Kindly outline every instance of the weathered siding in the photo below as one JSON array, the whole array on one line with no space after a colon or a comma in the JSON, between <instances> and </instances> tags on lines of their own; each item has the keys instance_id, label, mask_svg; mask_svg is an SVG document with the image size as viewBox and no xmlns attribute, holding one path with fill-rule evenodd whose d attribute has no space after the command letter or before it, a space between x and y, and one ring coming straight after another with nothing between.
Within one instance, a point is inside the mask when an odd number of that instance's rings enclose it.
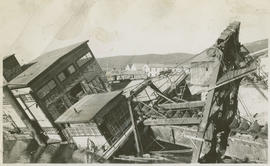
<instances>
[{"instance_id":1,"label":"weathered siding","mask_svg":"<svg viewBox=\"0 0 270 166\"><path fill-rule=\"evenodd\" d=\"M207 85L207 83L210 78L211 74L215 69L215 63L212 61L208 61L210 62L193 62L191 65L191 84L196 85Z\"/></svg>"}]
</instances>

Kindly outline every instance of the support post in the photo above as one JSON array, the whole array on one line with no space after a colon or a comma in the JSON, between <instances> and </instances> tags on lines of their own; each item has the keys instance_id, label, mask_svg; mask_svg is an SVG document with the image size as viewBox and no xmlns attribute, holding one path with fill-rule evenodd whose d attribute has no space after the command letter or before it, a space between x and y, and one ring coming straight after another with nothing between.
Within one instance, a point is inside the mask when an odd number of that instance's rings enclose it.
<instances>
[{"instance_id":1,"label":"support post","mask_svg":"<svg viewBox=\"0 0 270 166\"><path fill-rule=\"evenodd\" d=\"M13 107L16 112L25 124L27 127L31 132L32 133L35 140L41 146L45 146L47 138L46 138L40 134L42 130L40 127L40 126L33 124L33 123L30 118L29 118L27 114L18 102L17 100L10 90L7 86L3 86L3 92L9 101L9 102Z\"/></svg>"},{"instance_id":2,"label":"support post","mask_svg":"<svg viewBox=\"0 0 270 166\"><path fill-rule=\"evenodd\" d=\"M133 130L135 141L137 152L138 156L142 156L143 152L143 150L141 142L139 133L137 127L137 123L134 117L133 111L131 105L131 99L128 99L128 106L130 114L132 124Z\"/></svg>"}]
</instances>

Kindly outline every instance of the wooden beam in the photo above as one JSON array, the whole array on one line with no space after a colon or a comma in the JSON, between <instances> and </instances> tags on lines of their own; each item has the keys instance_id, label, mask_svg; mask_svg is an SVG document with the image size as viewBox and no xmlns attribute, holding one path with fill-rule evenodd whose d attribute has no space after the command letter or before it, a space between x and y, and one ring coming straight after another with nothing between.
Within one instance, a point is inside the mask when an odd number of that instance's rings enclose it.
<instances>
[{"instance_id":1,"label":"wooden beam","mask_svg":"<svg viewBox=\"0 0 270 166\"><path fill-rule=\"evenodd\" d=\"M167 117L153 108L149 106L143 102L137 101L138 102L142 104L146 107L150 109L160 115L164 117L165 118Z\"/></svg>"},{"instance_id":2,"label":"wooden beam","mask_svg":"<svg viewBox=\"0 0 270 166\"><path fill-rule=\"evenodd\" d=\"M166 153L164 154L171 153L189 153L193 151L192 149L182 149L180 150L173 150L159 151L150 151L150 153L160 153L158 154Z\"/></svg>"},{"instance_id":3,"label":"wooden beam","mask_svg":"<svg viewBox=\"0 0 270 166\"><path fill-rule=\"evenodd\" d=\"M201 118L168 118L166 119L148 119L144 121L144 125L148 125L152 126L157 125L189 125L193 124L196 125L200 124L201 120Z\"/></svg>"},{"instance_id":4,"label":"wooden beam","mask_svg":"<svg viewBox=\"0 0 270 166\"><path fill-rule=\"evenodd\" d=\"M156 93L160 96L173 103L177 103L176 102L167 97L161 93L160 93L156 91Z\"/></svg>"},{"instance_id":5,"label":"wooden beam","mask_svg":"<svg viewBox=\"0 0 270 166\"><path fill-rule=\"evenodd\" d=\"M191 101L191 102L175 103L174 103L161 104L157 105L165 109L174 109L187 108L202 107L206 106L205 105L205 101Z\"/></svg>"},{"instance_id":6,"label":"wooden beam","mask_svg":"<svg viewBox=\"0 0 270 166\"><path fill-rule=\"evenodd\" d=\"M137 127L137 123L135 119L131 105L131 100L126 101L128 102L128 106L130 114L130 116L132 124L133 131L136 145L137 152L140 157L143 153L143 150L140 137Z\"/></svg>"},{"instance_id":7,"label":"wooden beam","mask_svg":"<svg viewBox=\"0 0 270 166\"><path fill-rule=\"evenodd\" d=\"M203 117L199 127L199 132L198 130L197 137L203 139L204 139L206 132L207 129L206 128L209 118L211 114L212 103L213 101L215 89L213 89L208 92L207 97L206 104L204 108ZM194 149L194 151L192 155L192 159L191 162L193 163L197 163L200 157L201 152L203 147L203 143L205 143L200 141L196 143L195 147L197 147L197 149ZM218 69L213 71L213 78L212 76L210 81L209 79L209 81L212 86L216 84L218 77L219 71L221 67L221 63L219 62L217 66ZM211 132L213 131L208 131Z\"/></svg>"},{"instance_id":8,"label":"wooden beam","mask_svg":"<svg viewBox=\"0 0 270 166\"><path fill-rule=\"evenodd\" d=\"M240 78L251 72L255 71L257 68L256 64L254 63L251 64L251 65L245 68L243 68L235 70L229 71L223 75L219 80L218 78L217 85L221 84L225 82L232 81L238 78Z\"/></svg>"},{"instance_id":9,"label":"wooden beam","mask_svg":"<svg viewBox=\"0 0 270 166\"><path fill-rule=\"evenodd\" d=\"M40 146L45 146L48 138L47 137L42 135L41 132L42 132L42 128L31 120L28 116L24 109L22 107L17 100L9 88L10 87L4 86L3 87L3 92L9 101L10 105L13 107L17 114L21 119L27 127L31 132L34 139Z\"/></svg>"}]
</instances>

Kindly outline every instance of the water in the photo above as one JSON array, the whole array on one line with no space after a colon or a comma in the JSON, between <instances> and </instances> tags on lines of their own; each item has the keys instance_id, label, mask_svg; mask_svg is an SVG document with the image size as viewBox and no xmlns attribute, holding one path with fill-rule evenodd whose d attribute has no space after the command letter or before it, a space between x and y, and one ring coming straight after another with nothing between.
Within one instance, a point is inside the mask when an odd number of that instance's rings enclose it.
<instances>
[{"instance_id":1,"label":"water","mask_svg":"<svg viewBox=\"0 0 270 166\"><path fill-rule=\"evenodd\" d=\"M73 157L74 155L77 151L74 145L65 145L55 144L49 145L45 147L41 147L33 140L17 140L15 141L5 141L4 144L3 162L6 163L73 163L82 162Z\"/></svg>"},{"instance_id":2,"label":"water","mask_svg":"<svg viewBox=\"0 0 270 166\"><path fill-rule=\"evenodd\" d=\"M87 155L83 152L80 152L75 146L71 144L63 145L59 144L55 144L49 145L45 147L41 147L33 140L26 140L6 141L5 139L4 143L3 162L6 163L96 163L97 161L95 157ZM172 161L148 161L151 163L170 163L173 161L179 163L188 163L191 158L191 154L168 154L168 158L172 159ZM136 163L131 161L113 160L103 161L109 163ZM152 148L151 148L153 150L157 150ZM131 153L127 155L132 155Z\"/></svg>"}]
</instances>

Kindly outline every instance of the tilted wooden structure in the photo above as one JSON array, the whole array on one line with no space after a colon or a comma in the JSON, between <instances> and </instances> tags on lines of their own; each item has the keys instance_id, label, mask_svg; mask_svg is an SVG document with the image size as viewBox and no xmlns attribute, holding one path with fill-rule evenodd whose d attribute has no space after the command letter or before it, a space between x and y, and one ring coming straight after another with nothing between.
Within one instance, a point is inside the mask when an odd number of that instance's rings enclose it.
<instances>
[{"instance_id":1,"label":"tilted wooden structure","mask_svg":"<svg viewBox=\"0 0 270 166\"><path fill-rule=\"evenodd\" d=\"M231 135L231 129L236 121L238 100L238 90L242 78L257 70L257 65L251 60L241 53L241 44L239 41L239 36L240 22L233 22L223 31L213 46L199 54L192 62L191 75L191 83L199 87L197 93L206 93L206 99L201 109L193 110L196 105L192 102L159 104L159 108L163 111L167 112L174 111L174 115L170 117L165 117L158 119L148 119L144 121L144 125L150 125L156 138L160 140L189 147L193 149L192 162L219 162L224 154L234 157L244 158L241 151L232 147L237 145L239 149L244 149L247 143L250 147L247 149L257 150L257 154L245 153L251 160L257 160L265 161L267 157L267 144L262 140L252 140L243 136ZM206 72L206 74L197 71L197 67ZM184 111L186 115L179 114ZM194 118L194 112L198 114Z\"/></svg>"}]
</instances>

